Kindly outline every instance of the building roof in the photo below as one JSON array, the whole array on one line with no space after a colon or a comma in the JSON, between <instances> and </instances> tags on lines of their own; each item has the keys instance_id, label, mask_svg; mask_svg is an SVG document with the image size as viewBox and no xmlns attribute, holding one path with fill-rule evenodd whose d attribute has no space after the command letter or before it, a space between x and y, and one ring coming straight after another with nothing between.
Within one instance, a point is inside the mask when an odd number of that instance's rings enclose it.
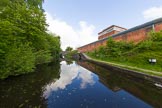
<instances>
[{"instance_id":1,"label":"building roof","mask_svg":"<svg viewBox=\"0 0 162 108\"><path fill-rule=\"evenodd\" d=\"M157 23L161 23L162 21L162 17L157 19L156 19L146 23L142 24L138 26L136 26L127 30L126 30L122 32L120 32L109 37L104 38L91 43L85 45L78 48L81 48L85 46L99 42L105 41L106 40L111 37L115 37L119 36L123 34L127 34L126 33L134 31L142 28L150 26ZM111 27L111 26L110 25L110 27ZM104 28L104 30L105 30L105 29Z\"/></svg>"},{"instance_id":2,"label":"building roof","mask_svg":"<svg viewBox=\"0 0 162 108\"><path fill-rule=\"evenodd\" d=\"M98 33L99 34L111 28L115 27L120 28L126 30L128 29L118 26L114 25L113 25L111 26L110 26Z\"/></svg>"}]
</instances>

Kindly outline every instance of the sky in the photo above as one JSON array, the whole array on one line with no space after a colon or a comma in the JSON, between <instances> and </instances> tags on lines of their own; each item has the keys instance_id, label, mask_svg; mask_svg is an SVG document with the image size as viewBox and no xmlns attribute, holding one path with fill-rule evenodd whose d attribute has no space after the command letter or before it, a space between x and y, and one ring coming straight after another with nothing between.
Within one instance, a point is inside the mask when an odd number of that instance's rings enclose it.
<instances>
[{"instance_id":1,"label":"sky","mask_svg":"<svg viewBox=\"0 0 162 108\"><path fill-rule=\"evenodd\" d=\"M158 18L162 17L162 0L45 0L43 7L45 11L46 16L46 20L49 26L48 29L49 31L58 35L61 37L61 47L64 51L65 50L67 46L73 47L75 49L84 45L92 42L97 40L98 38L98 33L109 26L113 25L117 25L128 29L144 23L155 19Z\"/></svg>"}]
</instances>

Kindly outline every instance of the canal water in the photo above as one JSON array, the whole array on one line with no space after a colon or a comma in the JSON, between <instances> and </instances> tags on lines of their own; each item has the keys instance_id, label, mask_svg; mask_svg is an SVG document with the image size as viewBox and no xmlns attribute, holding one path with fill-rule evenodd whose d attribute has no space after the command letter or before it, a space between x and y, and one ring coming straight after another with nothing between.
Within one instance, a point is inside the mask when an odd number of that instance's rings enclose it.
<instances>
[{"instance_id":1,"label":"canal water","mask_svg":"<svg viewBox=\"0 0 162 108\"><path fill-rule=\"evenodd\" d=\"M114 72L103 68L94 64L86 62L79 62L63 61L59 63L54 63L43 65L38 66L36 72L27 75L23 75L16 77L11 77L5 80L0 81L0 108L162 108L162 89L157 87L153 83L127 75L118 72Z\"/></svg>"}]
</instances>

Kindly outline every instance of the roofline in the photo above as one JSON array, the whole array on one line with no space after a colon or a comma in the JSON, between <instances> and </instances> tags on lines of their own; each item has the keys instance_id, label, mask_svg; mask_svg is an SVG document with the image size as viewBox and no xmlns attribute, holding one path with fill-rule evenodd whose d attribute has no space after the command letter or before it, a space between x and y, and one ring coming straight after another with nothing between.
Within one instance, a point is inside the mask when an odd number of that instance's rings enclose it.
<instances>
[{"instance_id":1,"label":"roofline","mask_svg":"<svg viewBox=\"0 0 162 108\"><path fill-rule=\"evenodd\" d=\"M129 32L137 30L141 28L142 28L155 24L162 22L162 17L157 19L156 19L149 22L147 22L143 24L139 25L129 29L122 32L120 32L109 37L104 38L90 43L80 47L79 48L85 47L85 46L99 42L101 42L108 39L108 38L112 37L116 37L120 35L125 34ZM78 49L78 48L77 47L77 49Z\"/></svg>"},{"instance_id":2,"label":"roofline","mask_svg":"<svg viewBox=\"0 0 162 108\"><path fill-rule=\"evenodd\" d=\"M129 32L131 32L137 30L141 28L146 28L144 27L150 26L154 24L156 24L162 22L162 17L157 19L156 19L149 22L147 22L143 24L136 26L127 30L120 32L116 34L112 35L112 37L117 37L119 35L125 34Z\"/></svg>"},{"instance_id":3,"label":"roofline","mask_svg":"<svg viewBox=\"0 0 162 108\"><path fill-rule=\"evenodd\" d=\"M116 27L127 30L127 29L116 25L112 25L110 26L98 33L99 34L107 30L108 29L113 28L111 27Z\"/></svg>"}]
</instances>

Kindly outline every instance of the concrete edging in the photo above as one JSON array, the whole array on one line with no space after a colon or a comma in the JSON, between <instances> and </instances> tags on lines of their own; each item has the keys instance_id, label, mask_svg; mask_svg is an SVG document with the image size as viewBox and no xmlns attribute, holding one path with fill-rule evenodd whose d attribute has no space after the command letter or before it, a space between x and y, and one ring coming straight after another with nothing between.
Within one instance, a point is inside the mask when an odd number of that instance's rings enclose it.
<instances>
[{"instance_id":1,"label":"concrete edging","mask_svg":"<svg viewBox=\"0 0 162 108\"><path fill-rule=\"evenodd\" d=\"M123 68L115 66L110 65L110 64L98 61L93 59L82 53L80 53L81 57L81 59L88 61L103 67L107 69L109 69L113 71L116 71L126 73L132 76L133 76L147 80L152 81L150 82L161 84L162 86L162 77L150 75L140 72L136 71Z\"/></svg>"}]
</instances>

